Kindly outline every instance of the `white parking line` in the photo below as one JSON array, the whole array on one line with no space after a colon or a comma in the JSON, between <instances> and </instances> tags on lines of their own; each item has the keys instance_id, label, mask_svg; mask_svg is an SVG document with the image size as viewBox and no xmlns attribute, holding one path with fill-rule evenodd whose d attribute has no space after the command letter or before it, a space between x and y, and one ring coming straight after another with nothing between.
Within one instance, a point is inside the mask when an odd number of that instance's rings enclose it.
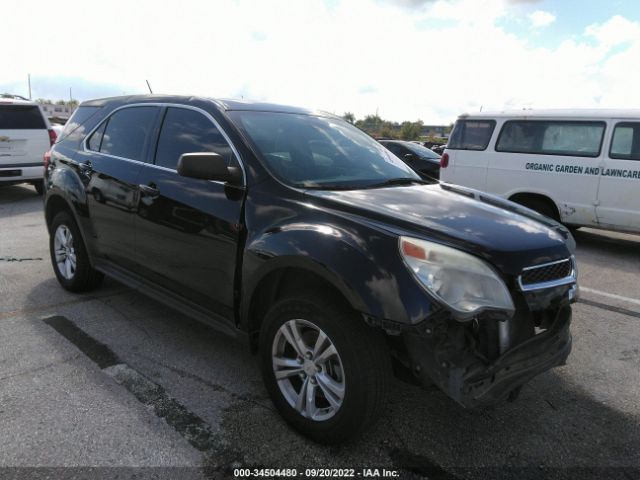
<instances>
[{"instance_id":1,"label":"white parking line","mask_svg":"<svg viewBox=\"0 0 640 480\"><path fill-rule=\"evenodd\" d=\"M622 301L633 304L640 305L640 300L632 298L614 294L609 293L581 286L579 291L614 299Z\"/></svg>"}]
</instances>

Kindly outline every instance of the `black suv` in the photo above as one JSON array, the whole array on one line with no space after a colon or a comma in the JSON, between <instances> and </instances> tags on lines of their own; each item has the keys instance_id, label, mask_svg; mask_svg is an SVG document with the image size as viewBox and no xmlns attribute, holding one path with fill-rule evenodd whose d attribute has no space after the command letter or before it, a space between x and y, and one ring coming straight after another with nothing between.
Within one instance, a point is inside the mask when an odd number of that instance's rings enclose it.
<instances>
[{"instance_id":1,"label":"black suv","mask_svg":"<svg viewBox=\"0 0 640 480\"><path fill-rule=\"evenodd\" d=\"M473 190L422 180L410 168L369 136L334 115L283 106L202 98L154 95L93 100L80 105L52 150L45 174L45 211L53 268L62 287L75 292L94 289L106 274L228 334L247 339L251 348L259 353L265 385L275 405L289 423L318 442L338 442L354 436L377 418L383 407L391 373L438 387L464 407L487 405L515 395L529 378L565 362L571 348L570 307L577 290L573 238L563 226L523 207Z\"/></svg>"}]
</instances>

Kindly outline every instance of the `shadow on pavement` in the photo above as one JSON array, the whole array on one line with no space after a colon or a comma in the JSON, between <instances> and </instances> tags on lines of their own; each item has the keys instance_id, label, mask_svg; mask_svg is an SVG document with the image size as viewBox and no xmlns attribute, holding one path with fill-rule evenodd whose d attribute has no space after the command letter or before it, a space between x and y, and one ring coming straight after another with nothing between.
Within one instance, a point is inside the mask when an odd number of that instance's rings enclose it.
<instances>
[{"instance_id":1,"label":"shadow on pavement","mask_svg":"<svg viewBox=\"0 0 640 480\"><path fill-rule=\"evenodd\" d=\"M101 299L103 312L94 306L80 314L69 311L69 317L89 335L108 345L134 368L161 385L188 410L195 412L209 424L212 431L219 431L225 448L218 446L209 452L207 463L217 471L228 471L232 463L270 467L385 467L402 469L403 474L436 478L633 478L640 466L640 427L638 418L600 400L589 388L589 375L582 370L594 370L600 375L595 359L582 367L577 379L567 367L543 374L525 386L518 401L483 410L464 410L436 389L427 391L395 381L388 409L376 426L355 443L334 447L319 446L295 434L270 406L262 402L265 392L260 384L256 365L246 351L223 336L133 292L124 296ZM207 412L209 403L216 407Z\"/></svg>"},{"instance_id":2,"label":"shadow on pavement","mask_svg":"<svg viewBox=\"0 0 640 480\"><path fill-rule=\"evenodd\" d=\"M590 251L596 251L612 253L623 257L626 256L636 259L640 256L640 235L621 234L610 232L580 229L573 234L579 249L584 249Z\"/></svg>"},{"instance_id":3,"label":"shadow on pavement","mask_svg":"<svg viewBox=\"0 0 640 480\"><path fill-rule=\"evenodd\" d=\"M43 211L42 197L36 194L35 190L32 186L25 184L5 186L0 185L0 217L7 218L14 216L31 213L38 211Z\"/></svg>"}]
</instances>

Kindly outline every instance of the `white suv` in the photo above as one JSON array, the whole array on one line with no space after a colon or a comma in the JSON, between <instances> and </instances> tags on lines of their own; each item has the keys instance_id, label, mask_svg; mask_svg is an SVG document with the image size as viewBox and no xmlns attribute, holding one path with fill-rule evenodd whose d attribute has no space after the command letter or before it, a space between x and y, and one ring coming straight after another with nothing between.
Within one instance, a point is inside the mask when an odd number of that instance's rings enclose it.
<instances>
[{"instance_id":1,"label":"white suv","mask_svg":"<svg viewBox=\"0 0 640 480\"><path fill-rule=\"evenodd\" d=\"M57 136L43 112L38 104L20 97L9 95L0 95L0 185L23 183L32 183L39 195L42 193L43 168L43 156L55 142Z\"/></svg>"}]
</instances>

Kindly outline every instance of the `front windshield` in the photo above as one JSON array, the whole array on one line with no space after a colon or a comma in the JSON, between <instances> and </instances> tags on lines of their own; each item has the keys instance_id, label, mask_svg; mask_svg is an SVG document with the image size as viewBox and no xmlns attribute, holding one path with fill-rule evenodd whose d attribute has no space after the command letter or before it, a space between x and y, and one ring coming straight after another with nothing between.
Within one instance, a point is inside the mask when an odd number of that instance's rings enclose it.
<instances>
[{"instance_id":1,"label":"front windshield","mask_svg":"<svg viewBox=\"0 0 640 480\"><path fill-rule=\"evenodd\" d=\"M391 180L406 179L420 181L419 177L413 171L376 141L352 125L340 119L300 114L248 111L235 111L229 113L237 125L245 131L257 148L269 171L287 184L298 187L327 189L338 188L350 189L365 188L383 184Z\"/></svg>"},{"instance_id":2,"label":"front windshield","mask_svg":"<svg viewBox=\"0 0 640 480\"><path fill-rule=\"evenodd\" d=\"M440 156L428 148L427 148L422 145L414 143L408 142L406 144L407 148L408 148L421 158L429 159L433 159L435 160L440 159Z\"/></svg>"}]
</instances>

